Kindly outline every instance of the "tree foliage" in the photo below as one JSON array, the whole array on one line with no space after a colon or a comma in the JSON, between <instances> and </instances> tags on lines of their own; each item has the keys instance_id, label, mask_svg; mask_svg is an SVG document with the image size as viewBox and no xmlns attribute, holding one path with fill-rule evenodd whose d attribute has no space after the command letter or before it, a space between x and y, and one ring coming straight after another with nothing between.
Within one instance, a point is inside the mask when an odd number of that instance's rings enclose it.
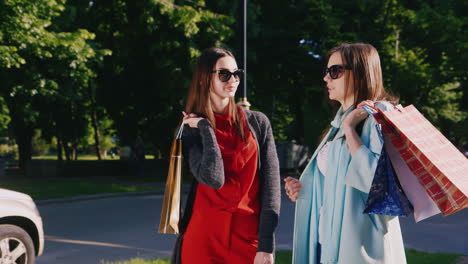
<instances>
[{"instance_id":1,"label":"tree foliage","mask_svg":"<svg viewBox=\"0 0 468 264\"><path fill-rule=\"evenodd\" d=\"M0 92L7 104L10 114L16 141L19 146L20 166L32 157L32 139L35 128L44 128L49 134L56 133L58 137L63 138L65 150L69 152L67 147L73 148L76 141L83 135L80 131L84 127L80 121L83 117L83 113L79 110L85 107L85 91L90 81L96 76L93 64L101 61L109 51L95 49L90 43L96 35L82 28L67 32L60 30L60 26L54 24L54 20L65 10L66 4L65 0L55 1L41 1L9 0L0 2L0 50L4 52L0 57L6 58L0 61Z\"/></svg>"},{"instance_id":2,"label":"tree foliage","mask_svg":"<svg viewBox=\"0 0 468 264\"><path fill-rule=\"evenodd\" d=\"M273 119L274 130L278 134L278 139L293 139L313 145L331 117L329 107L322 103L324 96L323 67L325 66L329 49L344 42L365 42L374 45L379 51L382 63L385 88L399 97L402 104L414 104L438 127L457 144L462 143L468 129L465 122L468 111L466 84L467 74L466 59L468 41L466 32L468 7L465 1L454 0L444 1L401 1L393 0L371 1L356 0L348 1L302 1L270 3L262 0L249 1L249 66L248 70L250 95L255 107L269 114ZM283 117L277 119L276 113Z\"/></svg>"},{"instance_id":3,"label":"tree foliage","mask_svg":"<svg viewBox=\"0 0 468 264\"><path fill-rule=\"evenodd\" d=\"M147 152L160 156L167 153L173 132L180 119L195 60L203 48L216 45L231 48L238 54L240 37L238 14L240 5L235 1L217 0L124 0L102 1L58 0L1 0L0 6L0 127L4 136L11 130L19 147L21 165L31 157L33 137L56 143L59 157L75 158L78 152L93 149L101 153L115 144L113 138L118 138L118 145L134 145L138 136L143 139ZM367 42L379 49L386 88L398 96L402 104L414 104L445 134L457 144L466 144L468 127L467 57L468 37L466 30L468 21L466 0L401 1L395 0L353 0L347 1L327 0L277 1L251 0L248 4L248 95L254 109L263 111L270 117L278 142L293 140L315 146L318 137L329 121L333 113L325 102L323 72L329 49L343 42Z\"/></svg>"}]
</instances>

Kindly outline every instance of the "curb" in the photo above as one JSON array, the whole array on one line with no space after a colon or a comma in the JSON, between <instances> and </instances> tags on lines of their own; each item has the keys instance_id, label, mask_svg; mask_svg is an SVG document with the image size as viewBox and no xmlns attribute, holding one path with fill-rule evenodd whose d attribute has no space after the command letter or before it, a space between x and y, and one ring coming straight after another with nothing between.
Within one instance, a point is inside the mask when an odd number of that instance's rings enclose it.
<instances>
[{"instance_id":1,"label":"curb","mask_svg":"<svg viewBox=\"0 0 468 264\"><path fill-rule=\"evenodd\" d=\"M110 198L123 197L141 196L152 195L163 195L164 193L165 192L157 191L145 191L141 192L132 192L110 193L104 194L88 195L78 196L66 198L48 199L46 200L38 200L34 202L38 205L45 205L54 204L67 203L85 201L90 200L94 200Z\"/></svg>"},{"instance_id":2,"label":"curb","mask_svg":"<svg viewBox=\"0 0 468 264\"><path fill-rule=\"evenodd\" d=\"M164 190L160 190L156 191L152 191L130 192L108 193L103 194L85 195L63 198L50 199L44 200L38 200L34 202L38 205L45 205L54 204L67 203L94 200L110 198L125 197L141 196L152 195L164 195ZM183 184L182 187L181 194L185 194L189 192L190 188L190 184Z\"/></svg>"}]
</instances>

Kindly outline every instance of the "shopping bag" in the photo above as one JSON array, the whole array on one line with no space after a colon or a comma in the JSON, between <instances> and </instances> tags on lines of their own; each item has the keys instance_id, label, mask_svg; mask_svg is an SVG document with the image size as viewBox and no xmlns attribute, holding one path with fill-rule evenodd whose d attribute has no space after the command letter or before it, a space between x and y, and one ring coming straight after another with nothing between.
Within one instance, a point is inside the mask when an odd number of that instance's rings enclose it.
<instances>
[{"instance_id":1,"label":"shopping bag","mask_svg":"<svg viewBox=\"0 0 468 264\"><path fill-rule=\"evenodd\" d=\"M163 203L160 218L159 233L172 234L178 234L179 232L180 207L181 195L182 161L182 142L181 138L184 124L181 125L172 143L169 161L169 168L166 183Z\"/></svg>"},{"instance_id":2,"label":"shopping bag","mask_svg":"<svg viewBox=\"0 0 468 264\"><path fill-rule=\"evenodd\" d=\"M384 112L376 108L372 108L379 113L373 115L382 126L384 133L389 136L391 142L407 165L413 174L417 177L418 181L445 216L451 214L468 207L468 161L460 151L446 138L412 105L402 108L392 111Z\"/></svg>"},{"instance_id":3,"label":"shopping bag","mask_svg":"<svg viewBox=\"0 0 468 264\"><path fill-rule=\"evenodd\" d=\"M382 215L399 216L407 216L411 214L413 210L412 206L401 187L396 176L390 160L385 148L384 146L382 150L368 197L365 208L364 213L369 213Z\"/></svg>"},{"instance_id":4,"label":"shopping bag","mask_svg":"<svg viewBox=\"0 0 468 264\"><path fill-rule=\"evenodd\" d=\"M374 175L373 181L369 192L364 211L364 213L369 213L382 215L399 216L407 216L412 213L413 209L411 204L406 196L399 183L388 154L385 147L384 137L381 130L380 126L376 125L381 140L384 142ZM363 108L371 114L372 113L371 109Z\"/></svg>"},{"instance_id":5,"label":"shopping bag","mask_svg":"<svg viewBox=\"0 0 468 264\"><path fill-rule=\"evenodd\" d=\"M393 166L394 170L402 188L408 199L411 203L413 207L413 216L416 222L418 222L425 219L438 214L442 213L435 203L419 183L417 177L413 174L395 148L391 143L389 143L384 145ZM384 140L387 142L391 142L388 135L384 135Z\"/></svg>"}]
</instances>

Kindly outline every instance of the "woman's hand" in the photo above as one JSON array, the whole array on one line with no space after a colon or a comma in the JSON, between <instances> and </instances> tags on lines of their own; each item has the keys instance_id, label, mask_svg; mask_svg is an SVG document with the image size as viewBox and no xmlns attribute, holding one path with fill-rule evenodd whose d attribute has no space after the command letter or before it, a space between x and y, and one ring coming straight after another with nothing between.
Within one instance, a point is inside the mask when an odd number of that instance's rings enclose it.
<instances>
[{"instance_id":1,"label":"woman's hand","mask_svg":"<svg viewBox=\"0 0 468 264\"><path fill-rule=\"evenodd\" d=\"M198 128L198 122L204 118L199 118L196 114L190 113L192 114L187 114L184 112L182 112L184 116L183 121L184 124L188 124L190 127L194 128Z\"/></svg>"},{"instance_id":2,"label":"woman's hand","mask_svg":"<svg viewBox=\"0 0 468 264\"><path fill-rule=\"evenodd\" d=\"M352 111L347 115L343 121L343 129L346 137L346 141L351 155L354 155L355 153L360 147L363 144L360 138L355 129L356 125L365 119L369 115L362 107L367 104L367 105L374 106L374 102L370 101L369 99L358 104L357 108Z\"/></svg>"},{"instance_id":3,"label":"woman's hand","mask_svg":"<svg viewBox=\"0 0 468 264\"><path fill-rule=\"evenodd\" d=\"M343 128L348 129L350 128L353 129L362 121L368 116L368 113L363 109L361 108L365 105L367 105L374 106L374 102L369 100L365 100L367 101L363 101L357 105L357 108L352 111L347 115L343 121Z\"/></svg>"},{"instance_id":4,"label":"woman's hand","mask_svg":"<svg viewBox=\"0 0 468 264\"><path fill-rule=\"evenodd\" d=\"M284 179L285 183L285 187L286 193L290 199L290 200L294 202L296 201L298 196L299 196L302 185L300 181L292 177L288 177Z\"/></svg>"},{"instance_id":5,"label":"woman's hand","mask_svg":"<svg viewBox=\"0 0 468 264\"><path fill-rule=\"evenodd\" d=\"M254 260L254 264L272 264L274 263L273 254L271 253L261 252L257 252L255 257Z\"/></svg>"}]
</instances>

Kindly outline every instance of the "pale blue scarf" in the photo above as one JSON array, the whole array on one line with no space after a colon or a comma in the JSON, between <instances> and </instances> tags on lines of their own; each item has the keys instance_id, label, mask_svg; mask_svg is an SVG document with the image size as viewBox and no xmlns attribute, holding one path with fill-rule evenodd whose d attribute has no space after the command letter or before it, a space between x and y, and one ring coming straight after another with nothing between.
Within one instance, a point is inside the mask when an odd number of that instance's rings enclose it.
<instances>
[{"instance_id":1,"label":"pale blue scarf","mask_svg":"<svg viewBox=\"0 0 468 264\"><path fill-rule=\"evenodd\" d=\"M356 107L352 106L344 112L341 106L334 119L331 123L332 127L332 132L327 140L333 140L330 146L327 159L327 169L324 178L323 205L323 210L321 219L322 231L320 241L322 242L321 249L321 263L325 264L338 262L339 249L342 225L343 213L344 209L346 188L344 180L351 157L347 144L343 137L344 133L342 126L343 119Z\"/></svg>"}]
</instances>

